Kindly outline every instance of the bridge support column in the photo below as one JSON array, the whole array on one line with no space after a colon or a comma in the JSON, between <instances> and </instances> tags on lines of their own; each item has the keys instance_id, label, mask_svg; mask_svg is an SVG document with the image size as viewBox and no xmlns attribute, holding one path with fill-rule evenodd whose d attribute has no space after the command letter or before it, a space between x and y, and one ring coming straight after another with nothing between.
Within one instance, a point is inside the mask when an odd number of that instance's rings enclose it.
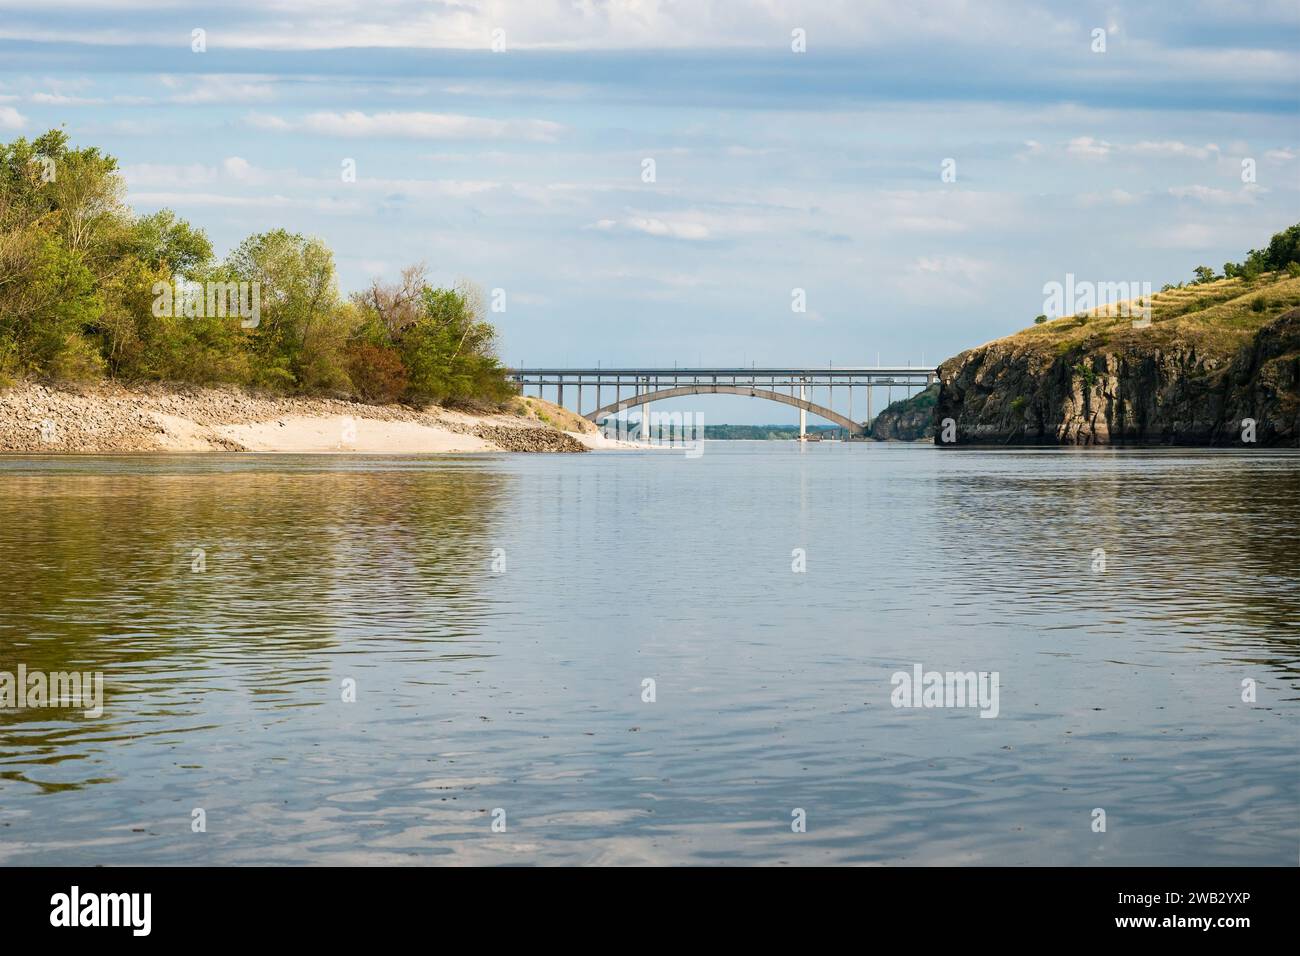
<instances>
[{"instance_id":1,"label":"bridge support column","mask_svg":"<svg viewBox=\"0 0 1300 956\"><path fill-rule=\"evenodd\" d=\"M804 442L806 435L806 409L800 406L799 415L799 440ZM800 400L806 400L806 385L801 381L799 388L799 396Z\"/></svg>"},{"instance_id":2,"label":"bridge support column","mask_svg":"<svg viewBox=\"0 0 1300 956\"><path fill-rule=\"evenodd\" d=\"M651 441L650 423L651 421L651 404L647 402L641 405L642 413L641 440L647 443ZM645 393L651 392L651 387L648 383L645 387Z\"/></svg>"}]
</instances>

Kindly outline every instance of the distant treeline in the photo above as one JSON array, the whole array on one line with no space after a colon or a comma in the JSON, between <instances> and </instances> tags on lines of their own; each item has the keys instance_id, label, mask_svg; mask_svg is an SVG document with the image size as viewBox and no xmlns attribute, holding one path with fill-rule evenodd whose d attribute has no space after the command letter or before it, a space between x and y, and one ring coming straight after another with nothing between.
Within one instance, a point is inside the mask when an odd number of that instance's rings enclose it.
<instances>
[{"instance_id":1,"label":"distant treeline","mask_svg":"<svg viewBox=\"0 0 1300 956\"><path fill-rule=\"evenodd\" d=\"M219 262L206 235L168 210L137 217L125 203L125 186L115 159L94 148L69 149L66 132L54 130L33 139L0 144L0 381L27 376L65 380L120 379L242 384L280 391L348 394L379 402L471 400L501 401L514 391L495 352L495 329L484 318L482 296L474 287L433 288L421 264L407 269L396 283L373 282L368 289L344 297L337 287L333 253L319 240L279 229L250 236Z\"/></svg>"},{"instance_id":2,"label":"distant treeline","mask_svg":"<svg viewBox=\"0 0 1300 956\"><path fill-rule=\"evenodd\" d=\"M799 429L797 425L724 425L704 425L704 436L705 440L790 440L798 437ZM833 437L844 430L839 426L809 425L806 430L808 434L819 434L830 433Z\"/></svg>"}]
</instances>

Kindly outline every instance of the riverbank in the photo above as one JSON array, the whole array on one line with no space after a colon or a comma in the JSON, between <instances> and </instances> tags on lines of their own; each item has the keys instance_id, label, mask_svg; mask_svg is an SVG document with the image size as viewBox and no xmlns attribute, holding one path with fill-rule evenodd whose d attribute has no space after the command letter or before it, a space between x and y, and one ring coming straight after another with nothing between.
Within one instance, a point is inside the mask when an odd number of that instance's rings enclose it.
<instances>
[{"instance_id":1,"label":"riverbank","mask_svg":"<svg viewBox=\"0 0 1300 956\"><path fill-rule=\"evenodd\" d=\"M1118 310L1095 310L1050 321L968 351L944 362L939 371L940 387L933 421L953 423L947 439L940 428L935 440L940 444L1056 444L1060 445L1167 444L1202 446L1297 446L1300 437L1300 279L1280 272L1248 281L1236 277L1164 291L1153 296L1150 318L1141 322Z\"/></svg>"},{"instance_id":2,"label":"riverbank","mask_svg":"<svg viewBox=\"0 0 1300 956\"><path fill-rule=\"evenodd\" d=\"M399 405L374 405L335 399L260 395L240 388L153 384L129 387L115 383L56 385L26 382L0 390L0 453L104 454L182 452L384 453L577 452L623 446L600 435L595 426L566 410L537 398L512 398L501 411L464 411L432 406L423 410Z\"/></svg>"}]
</instances>

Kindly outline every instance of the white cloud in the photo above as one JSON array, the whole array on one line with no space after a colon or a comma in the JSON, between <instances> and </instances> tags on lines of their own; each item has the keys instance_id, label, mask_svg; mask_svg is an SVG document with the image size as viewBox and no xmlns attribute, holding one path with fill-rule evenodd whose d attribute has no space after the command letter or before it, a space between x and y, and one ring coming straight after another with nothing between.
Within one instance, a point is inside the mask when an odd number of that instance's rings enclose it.
<instances>
[{"instance_id":1,"label":"white cloud","mask_svg":"<svg viewBox=\"0 0 1300 956\"><path fill-rule=\"evenodd\" d=\"M1124 206L1136 204L1141 201L1142 195L1117 188L1106 192L1093 192L1081 194L1078 198L1078 204L1085 207L1101 205L1109 205Z\"/></svg>"},{"instance_id":2,"label":"white cloud","mask_svg":"<svg viewBox=\"0 0 1300 956\"><path fill-rule=\"evenodd\" d=\"M595 222L589 227L602 231L629 231L662 238L680 239L690 241L698 241L710 238L710 231L707 225L696 221L677 219L664 220L660 218L638 215L631 215L620 220L602 219Z\"/></svg>"},{"instance_id":3,"label":"white cloud","mask_svg":"<svg viewBox=\"0 0 1300 956\"><path fill-rule=\"evenodd\" d=\"M1169 188L1168 193L1178 199L1189 199L1212 205L1252 205L1256 203L1259 187L1248 185L1239 190L1229 190L1201 185L1190 185Z\"/></svg>"},{"instance_id":4,"label":"white cloud","mask_svg":"<svg viewBox=\"0 0 1300 956\"><path fill-rule=\"evenodd\" d=\"M988 0L975 9L965 0L932 0L921 8L888 0L837 0L821 3L790 3L779 0L582 0L469 0L436 4L366 0L275 0L270 4L232 4L233 15L220 31L210 30L209 45L224 49L451 48L488 51L493 28L505 30L506 49L763 48L788 52L792 27L806 29L810 52L849 45L884 46L901 38L966 41L980 45L1018 43L1021 37L1055 38L1062 46L1073 41L1078 29L1067 16L1026 6L1017 0ZM77 43L174 46L190 39L159 24L157 16L130 19L135 0L126 0L111 24L101 25L71 16L62 24L0 16L0 38ZM80 9L91 0L42 0L43 7ZM30 10L30 0L0 0L0 10L11 5ZM240 7L272 10L274 16L245 15Z\"/></svg>"},{"instance_id":5,"label":"white cloud","mask_svg":"<svg viewBox=\"0 0 1300 956\"><path fill-rule=\"evenodd\" d=\"M1098 140L1091 137L1077 137L1069 141L1066 150L1069 154L1083 158L1096 159L1105 159L1112 150L1112 145L1104 140Z\"/></svg>"},{"instance_id":6,"label":"white cloud","mask_svg":"<svg viewBox=\"0 0 1300 956\"><path fill-rule=\"evenodd\" d=\"M995 278L993 267L987 261L959 255L921 256L894 273L890 281L904 301L914 305L932 308L938 303L950 305L955 302L966 304L975 303Z\"/></svg>"},{"instance_id":7,"label":"white cloud","mask_svg":"<svg viewBox=\"0 0 1300 956\"><path fill-rule=\"evenodd\" d=\"M7 129L19 129L25 126L27 118L12 107L0 107L0 128Z\"/></svg>"},{"instance_id":8,"label":"white cloud","mask_svg":"<svg viewBox=\"0 0 1300 956\"><path fill-rule=\"evenodd\" d=\"M1185 223L1166 230L1157 230L1154 234L1156 244L1168 248L1190 250L1205 250L1215 248L1221 240L1221 231L1202 223Z\"/></svg>"},{"instance_id":9,"label":"white cloud","mask_svg":"<svg viewBox=\"0 0 1300 956\"><path fill-rule=\"evenodd\" d=\"M911 264L910 270L914 275L927 276L941 276L956 279L968 283L975 283L988 273L988 264L980 260L962 256L939 256L937 257L920 257Z\"/></svg>"},{"instance_id":10,"label":"white cloud","mask_svg":"<svg viewBox=\"0 0 1300 956\"><path fill-rule=\"evenodd\" d=\"M1042 143L1032 139L1024 141L1025 149L1015 154L1016 159L1023 162L1041 155L1045 152L1045 148Z\"/></svg>"},{"instance_id":11,"label":"white cloud","mask_svg":"<svg viewBox=\"0 0 1300 956\"><path fill-rule=\"evenodd\" d=\"M297 120L289 120L276 116L254 114L247 119L254 127L271 130L297 130L327 135L351 138L387 137L448 140L461 139L511 139L548 142L555 140L564 129L561 124L545 120L527 119L494 119L454 114L391 111L369 114L359 111L342 112L316 112Z\"/></svg>"},{"instance_id":12,"label":"white cloud","mask_svg":"<svg viewBox=\"0 0 1300 956\"><path fill-rule=\"evenodd\" d=\"M123 167L122 173L129 186L134 187L144 186L157 187L189 187L214 183L217 179L217 171L212 167L199 163L183 165L153 164L134 164Z\"/></svg>"},{"instance_id":13,"label":"white cloud","mask_svg":"<svg viewBox=\"0 0 1300 956\"><path fill-rule=\"evenodd\" d=\"M267 171L256 168L243 158L235 155L222 160L221 169L225 178L242 184L255 185L263 184L269 181L272 177Z\"/></svg>"},{"instance_id":14,"label":"white cloud","mask_svg":"<svg viewBox=\"0 0 1300 956\"><path fill-rule=\"evenodd\" d=\"M1139 155L1161 156L1165 157L1205 159L1217 156L1220 152L1220 148L1216 144L1210 143L1200 147L1193 146L1177 140L1168 140L1164 141L1142 141L1125 148L1127 150Z\"/></svg>"},{"instance_id":15,"label":"white cloud","mask_svg":"<svg viewBox=\"0 0 1300 956\"><path fill-rule=\"evenodd\" d=\"M99 105L103 103L102 99L69 96L65 94L57 93L38 92L30 95L30 101L35 104L42 105L63 106L86 105Z\"/></svg>"},{"instance_id":16,"label":"white cloud","mask_svg":"<svg viewBox=\"0 0 1300 956\"><path fill-rule=\"evenodd\" d=\"M355 200L340 200L327 197L297 198L277 194L249 196L207 192L144 192L131 194L131 203L147 207L165 207L181 210L198 206L206 206L263 209L269 208L286 209L307 209L323 213L358 213L366 211L369 207L365 204Z\"/></svg>"},{"instance_id":17,"label":"white cloud","mask_svg":"<svg viewBox=\"0 0 1300 956\"><path fill-rule=\"evenodd\" d=\"M271 100L274 96L273 86L268 81L246 77L215 74L200 77L189 90L170 96L172 102L184 104L206 104L260 102ZM174 78L166 77L163 85L175 88L178 84Z\"/></svg>"},{"instance_id":18,"label":"white cloud","mask_svg":"<svg viewBox=\"0 0 1300 956\"><path fill-rule=\"evenodd\" d=\"M233 156L225 159L215 166L198 163L180 165L158 164L136 164L125 166L122 171L130 186L135 187L191 187L211 185L218 182L248 186L263 185L273 181L309 183L291 171L274 171L257 168L241 157Z\"/></svg>"}]
</instances>

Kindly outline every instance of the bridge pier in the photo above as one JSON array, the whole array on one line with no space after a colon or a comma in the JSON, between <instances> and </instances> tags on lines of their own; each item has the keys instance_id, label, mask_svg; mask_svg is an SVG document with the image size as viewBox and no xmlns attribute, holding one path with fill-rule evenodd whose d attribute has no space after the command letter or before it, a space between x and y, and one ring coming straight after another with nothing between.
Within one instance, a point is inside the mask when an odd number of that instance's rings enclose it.
<instances>
[{"instance_id":1,"label":"bridge pier","mask_svg":"<svg viewBox=\"0 0 1300 956\"><path fill-rule=\"evenodd\" d=\"M647 401L642 404L642 414L641 441L648 443L651 441L650 426L650 413L651 403ZM652 390L652 386L647 382L644 388L643 394L649 394Z\"/></svg>"},{"instance_id":2,"label":"bridge pier","mask_svg":"<svg viewBox=\"0 0 1300 956\"><path fill-rule=\"evenodd\" d=\"M806 437L806 409L801 406L799 410L799 441L804 441ZM799 388L799 397L801 401L806 401L807 397L806 392L806 385L801 381Z\"/></svg>"}]
</instances>

